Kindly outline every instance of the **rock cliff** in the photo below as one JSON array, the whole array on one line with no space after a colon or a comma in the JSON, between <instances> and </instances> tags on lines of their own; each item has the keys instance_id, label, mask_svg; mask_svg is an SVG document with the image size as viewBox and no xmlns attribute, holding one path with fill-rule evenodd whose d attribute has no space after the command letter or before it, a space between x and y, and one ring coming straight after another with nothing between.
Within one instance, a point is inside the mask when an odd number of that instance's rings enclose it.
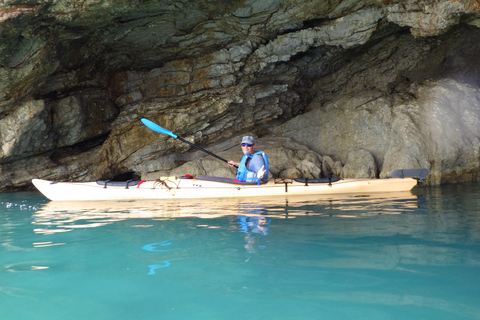
<instances>
[{"instance_id":1,"label":"rock cliff","mask_svg":"<svg viewBox=\"0 0 480 320\"><path fill-rule=\"evenodd\" d=\"M161 175L182 174L232 176L234 171L223 163L173 138L149 130L138 120L148 118L182 137L227 159L240 159L241 151L238 145L243 134L257 137L257 148L268 152L272 177L317 177L335 174L344 177L385 177L395 168L429 168L429 184L479 180L480 155L480 2L476 0L332 0L328 1L290 0L199 1L195 0L69 0L15 1L3 0L0 8L0 191L28 188L32 178L84 181L116 177L156 178Z\"/></svg>"}]
</instances>

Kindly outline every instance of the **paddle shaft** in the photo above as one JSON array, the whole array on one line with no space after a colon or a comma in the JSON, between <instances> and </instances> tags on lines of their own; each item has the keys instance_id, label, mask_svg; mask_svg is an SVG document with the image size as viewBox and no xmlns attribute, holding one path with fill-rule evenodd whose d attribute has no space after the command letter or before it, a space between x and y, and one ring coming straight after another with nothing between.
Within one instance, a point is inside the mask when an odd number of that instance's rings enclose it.
<instances>
[{"instance_id":1,"label":"paddle shaft","mask_svg":"<svg viewBox=\"0 0 480 320\"><path fill-rule=\"evenodd\" d=\"M224 162L228 163L229 162L225 159L215 154L192 143L178 136L177 135L177 139L190 145L212 156Z\"/></svg>"},{"instance_id":2,"label":"paddle shaft","mask_svg":"<svg viewBox=\"0 0 480 320\"><path fill-rule=\"evenodd\" d=\"M191 143L188 141L178 136L170 131L163 128L157 124L147 119L143 118L141 120L144 125L145 125L152 130L160 133L168 135L176 139L178 139L214 157L224 162L228 163L228 161L216 155L215 154L196 145ZM238 167L235 164L234 167Z\"/></svg>"}]
</instances>

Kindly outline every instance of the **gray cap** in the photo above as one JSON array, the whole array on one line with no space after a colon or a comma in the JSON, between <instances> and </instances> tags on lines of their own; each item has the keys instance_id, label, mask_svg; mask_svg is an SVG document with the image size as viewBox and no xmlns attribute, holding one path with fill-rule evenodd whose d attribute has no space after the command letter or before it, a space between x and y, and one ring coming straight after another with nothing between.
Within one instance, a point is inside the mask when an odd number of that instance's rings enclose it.
<instances>
[{"instance_id":1,"label":"gray cap","mask_svg":"<svg viewBox=\"0 0 480 320\"><path fill-rule=\"evenodd\" d=\"M242 142L240 143L245 143L253 145L255 144L254 140L252 136L245 136L242 138Z\"/></svg>"}]
</instances>

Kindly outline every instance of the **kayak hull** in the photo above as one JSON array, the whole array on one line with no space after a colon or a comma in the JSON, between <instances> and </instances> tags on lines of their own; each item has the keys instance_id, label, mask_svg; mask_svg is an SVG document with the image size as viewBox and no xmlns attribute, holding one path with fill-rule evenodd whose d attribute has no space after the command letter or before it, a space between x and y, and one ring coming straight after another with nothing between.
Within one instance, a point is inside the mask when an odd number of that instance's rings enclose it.
<instances>
[{"instance_id":1,"label":"kayak hull","mask_svg":"<svg viewBox=\"0 0 480 320\"><path fill-rule=\"evenodd\" d=\"M194 179L179 179L173 177L155 181L146 181L133 185L116 185L100 184L96 182L55 182L39 179L33 179L32 182L41 193L52 201L99 201L165 199L184 199L217 198L299 195L329 195L336 194L400 192L409 191L417 184L417 180L412 178L364 179L345 179L330 183L318 183L298 182L294 180L272 180L262 185L250 184L237 184L206 180Z\"/></svg>"}]
</instances>

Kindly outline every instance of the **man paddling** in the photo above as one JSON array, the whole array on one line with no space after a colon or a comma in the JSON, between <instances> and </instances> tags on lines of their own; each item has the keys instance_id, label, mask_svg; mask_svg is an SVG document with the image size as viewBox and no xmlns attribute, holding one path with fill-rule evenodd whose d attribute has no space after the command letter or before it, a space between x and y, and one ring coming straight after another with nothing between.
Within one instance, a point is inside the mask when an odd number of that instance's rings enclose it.
<instances>
[{"instance_id":1,"label":"man paddling","mask_svg":"<svg viewBox=\"0 0 480 320\"><path fill-rule=\"evenodd\" d=\"M268 159L265 152L261 151L255 152L255 144L254 140L252 136L244 136L241 143L241 147L244 154L240 162L233 161L233 160L228 161L228 165L232 167L238 167L236 178L237 181L244 182L256 181L259 185L261 180L268 180Z\"/></svg>"},{"instance_id":2,"label":"man paddling","mask_svg":"<svg viewBox=\"0 0 480 320\"><path fill-rule=\"evenodd\" d=\"M261 180L268 181L268 160L266 155L263 151L255 152L255 143L253 137L249 136L242 137L242 150L244 155L240 162L232 161L228 161L182 138L168 130L163 128L157 124L147 119L143 118L140 121L149 128L157 132L165 134L184 142L218 159L227 163L233 167L238 167L236 179L241 182L252 181L256 181L259 185Z\"/></svg>"}]
</instances>

